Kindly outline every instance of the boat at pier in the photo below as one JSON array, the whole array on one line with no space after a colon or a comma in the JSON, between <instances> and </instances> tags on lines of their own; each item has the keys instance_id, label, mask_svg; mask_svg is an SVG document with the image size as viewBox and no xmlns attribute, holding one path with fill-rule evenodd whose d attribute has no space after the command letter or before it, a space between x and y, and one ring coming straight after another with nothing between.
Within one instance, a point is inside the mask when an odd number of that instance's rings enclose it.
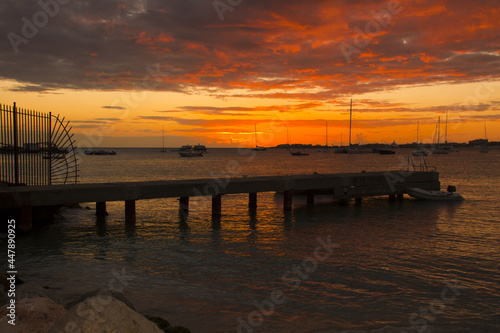
<instances>
[{"instance_id":1,"label":"boat at pier","mask_svg":"<svg viewBox=\"0 0 500 333\"><path fill-rule=\"evenodd\" d=\"M407 192L410 196L418 199L438 201L447 201L445 200L451 201L464 200L464 198L459 194L455 192L456 190L455 186L449 185L446 191L434 191L426 190L418 188L407 188Z\"/></svg>"}]
</instances>

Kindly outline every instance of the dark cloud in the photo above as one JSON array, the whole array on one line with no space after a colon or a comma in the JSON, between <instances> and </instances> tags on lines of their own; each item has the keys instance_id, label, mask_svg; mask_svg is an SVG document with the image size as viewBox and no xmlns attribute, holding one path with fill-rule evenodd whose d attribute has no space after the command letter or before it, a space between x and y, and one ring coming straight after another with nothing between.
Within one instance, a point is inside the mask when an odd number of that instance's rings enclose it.
<instances>
[{"instance_id":1,"label":"dark cloud","mask_svg":"<svg viewBox=\"0 0 500 333\"><path fill-rule=\"evenodd\" d=\"M438 82L470 82L498 76L500 67L500 41L497 23L500 11L497 0L474 2L463 0L437 0L402 2L402 11L392 15L389 23L369 39L369 43L352 54L349 62L340 48L342 42L353 44L358 30L364 31L369 22L375 22L372 13L387 9L387 1L309 1L245 1L224 14L224 22L220 19L211 1L201 0L170 1L156 0L107 0L71 1L66 5L60 5L44 23L42 9L37 1L19 0L5 0L0 6L0 67L0 78L16 80L19 84L13 91L49 91L62 88L99 90L144 89L192 93L203 91L218 97L233 96L231 88L254 90L254 97L286 98L323 101L355 94L385 90L397 87ZM35 19L40 23L29 36L23 35L23 26ZM199 112L214 113L232 111L204 109Z\"/></svg>"},{"instance_id":2,"label":"dark cloud","mask_svg":"<svg viewBox=\"0 0 500 333\"><path fill-rule=\"evenodd\" d=\"M111 109L122 110L126 110L127 108L119 106L103 106L100 108Z\"/></svg>"}]
</instances>

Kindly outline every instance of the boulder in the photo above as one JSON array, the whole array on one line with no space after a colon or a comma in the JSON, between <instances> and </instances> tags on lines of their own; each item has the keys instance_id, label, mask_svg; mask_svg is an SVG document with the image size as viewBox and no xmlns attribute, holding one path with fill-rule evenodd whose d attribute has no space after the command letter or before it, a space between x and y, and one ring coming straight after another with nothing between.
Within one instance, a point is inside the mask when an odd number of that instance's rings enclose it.
<instances>
[{"instance_id":1,"label":"boulder","mask_svg":"<svg viewBox=\"0 0 500 333\"><path fill-rule=\"evenodd\" d=\"M6 293L3 290L3 288L0 288L0 307L1 307L6 304L9 300L9 298L8 298ZM1 332L3 332L4 331L0 331Z\"/></svg>"},{"instance_id":2,"label":"boulder","mask_svg":"<svg viewBox=\"0 0 500 333\"><path fill-rule=\"evenodd\" d=\"M32 298L37 297L46 298L50 299L59 304L62 304L62 300L53 290L46 288L40 286L34 283L30 282L24 282L24 283L16 287L16 300L20 300L24 298Z\"/></svg>"},{"instance_id":3,"label":"boulder","mask_svg":"<svg viewBox=\"0 0 500 333\"><path fill-rule=\"evenodd\" d=\"M33 333L44 333L58 320L68 311L61 305L56 303L52 300L47 298L36 297L34 298L25 298L16 302L16 326L9 325L12 332ZM4 305L0 310L0 323L5 326L0 326L1 327L7 329L5 325L10 319L7 315L9 312L8 305ZM5 332L10 332L6 330Z\"/></svg>"},{"instance_id":4,"label":"boulder","mask_svg":"<svg viewBox=\"0 0 500 333\"><path fill-rule=\"evenodd\" d=\"M131 302L120 292L106 289L99 289L88 292L81 296L77 299L66 304L65 309L69 310L75 305L82 302L91 297L98 296L104 299L110 297L112 297L120 301L129 307L130 309L135 311L135 308Z\"/></svg>"},{"instance_id":5,"label":"boulder","mask_svg":"<svg viewBox=\"0 0 500 333\"><path fill-rule=\"evenodd\" d=\"M155 324L136 312L120 301L112 297L105 297L98 295L87 299L75 305L46 332L49 333L58 333L68 331L72 332L78 329L78 333L111 333L115 332L126 333L134 333L138 332L145 333L164 333Z\"/></svg>"}]
</instances>

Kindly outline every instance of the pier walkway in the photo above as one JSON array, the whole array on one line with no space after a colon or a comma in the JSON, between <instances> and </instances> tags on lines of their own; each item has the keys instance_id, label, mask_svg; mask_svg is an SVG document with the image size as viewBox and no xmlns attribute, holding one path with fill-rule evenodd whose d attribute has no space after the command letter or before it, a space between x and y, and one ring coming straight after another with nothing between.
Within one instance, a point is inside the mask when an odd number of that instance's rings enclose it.
<instances>
[{"instance_id":1,"label":"pier walkway","mask_svg":"<svg viewBox=\"0 0 500 333\"><path fill-rule=\"evenodd\" d=\"M19 210L20 220L18 224L23 231L31 230L31 213L33 207L62 205L96 201L96 215L106 215L106 201L125 201L125 221L135 222L135 200L175 197L179 198L179 208L181 212L187 212L189 208L189 198L196 196L212 196L212 215L221 215L222 195L249 193L249 208L257 208L257 192L283 192L283 210L292 210L293 195L300 192L307 195L307 204L314 204L314 194L330 194L333 200L344 202L354 198L359 204L364 197L388 195L391 199L402 198L407 188L415 187L430 190L440 190L439 173L432 171L382 171L376 172L275 176L218 178L204 179L154 181L146 182L93 183L68 185L11 187L0 187L0 210L11 209Z\"/></svg>"}]
</instances>

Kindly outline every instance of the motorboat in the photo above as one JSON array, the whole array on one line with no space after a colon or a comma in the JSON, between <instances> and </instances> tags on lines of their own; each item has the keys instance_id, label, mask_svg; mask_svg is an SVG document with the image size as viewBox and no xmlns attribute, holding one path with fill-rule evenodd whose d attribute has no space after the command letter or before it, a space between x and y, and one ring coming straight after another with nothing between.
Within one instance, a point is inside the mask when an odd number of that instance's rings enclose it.
<instances>
[{"instance_id":1,"label":"motorboat","mask_svg":"<svg viewBox=\"0 0 500 333\"><path fill-rule=\"evenodd\" d=\"M170 151L185 152L195 152L200 153L198 152L205 153L207 152L206 146L204 145L198 144L196 145L184 145L177 149L174 149Z\"/></svg>"},{"instance_id":2,"label":"motorboat","mask_svg":"<svg viewBox=\"0 0 500 333\"><path fill-rule=\"evenodd\" d=\"M96 150L93 150L89 151L85 151L84 154L87 155L116 155L116 152L114 151Z\"/></svg>"},{"instance_id":3,"label":"motorboat","mask_svg":"<svg viewBox=\"0 0 500 333\"><path fill-rule=\"evenodd\" d=\"M446 191L438 191L426 190L418 188L408 188L406 191L410 196L418 199L438 201L453 201L464 200L464 198L459 194L455 192L456 190L455 186L449 185Z\"/></svg>"},{"instance_id":4,"label":"motorboat","mask_svg":"<svg viewBox=\"0 0 500 333\"><path fill-rule=\"evenodd\" d=\"M379 148L378 151L379 154L384 155L389 155L397 153L394 151L396 150L391 149Z\"/></svg>"},{"instance_id":5,"label":"motorboat","mask_svg":"<svg viewBox=\"0 0 500 333\"><path fill-rule=\"evenodd\" d=\"M429 152L425 150L423 150L419 149L421 150L416 150L411 153L414 156L428 156L429 154Z\"/></svg>"},{"instance_id":6,"label":"motorboat","mask_svg":"<svg viewBox=\"0 0 500 333\"><path fill-rule=\"evenodd\" d=\"M178 152L181 157L203 157L203 152L199 151L189 150L191 151L180 151Z\"/></svg>"},{"instance_id":7,"label":"motorboat","mask_svg":"<svg viewBox=\"0 0 500 333\"><path fill-rule=\"evenodd\" d=\"M308 156L309 154L310 153L306 153L298 151L292 152L294 151L290 151L290 154L294 156Z\"/></svg>"}]
</instances>

